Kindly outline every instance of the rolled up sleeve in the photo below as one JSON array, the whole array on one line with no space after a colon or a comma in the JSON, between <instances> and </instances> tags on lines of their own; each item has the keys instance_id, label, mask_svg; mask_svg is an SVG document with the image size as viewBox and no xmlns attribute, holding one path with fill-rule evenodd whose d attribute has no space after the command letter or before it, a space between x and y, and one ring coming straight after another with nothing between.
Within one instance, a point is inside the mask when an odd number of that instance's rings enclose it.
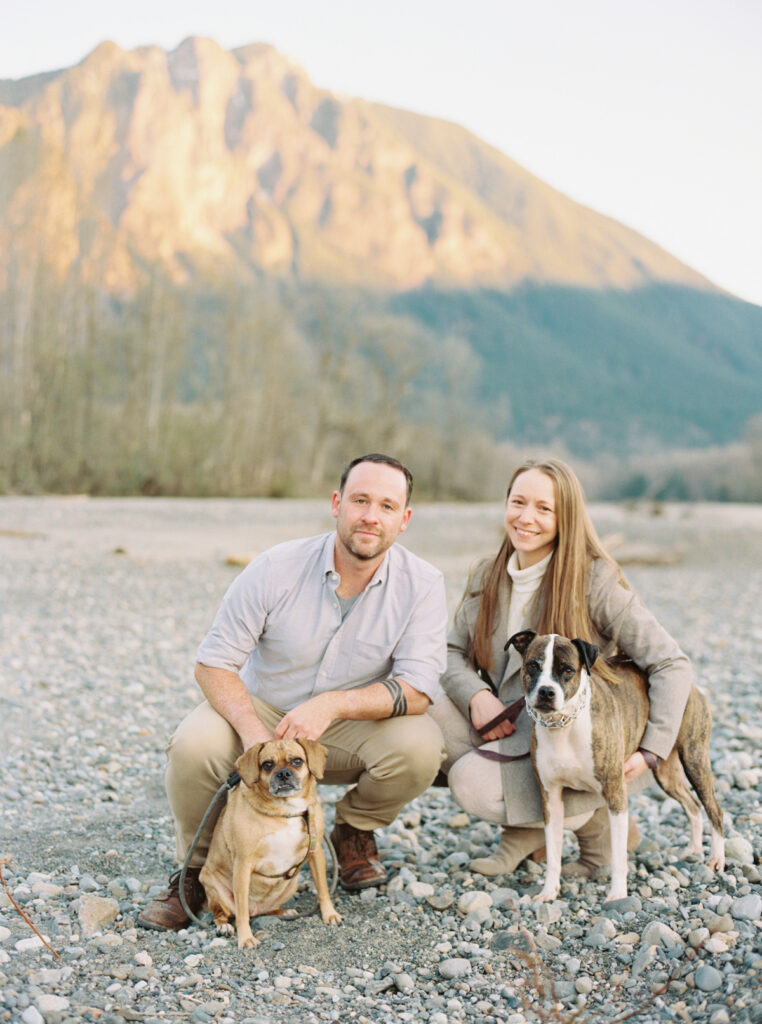
<instances>
[{"instance_id":1,"label":"rolled up sleeve","mask_svg":"<svg viewBox=\"0 0 762 1024\"><path fill-rule=\"evenodd\" d=\"M267 593L270 579L269 564L266 552L251 562L232 583L225 594L212 626L197 651L197 661L209 667L239 672L258 642L267 621Z\"/></svg>"},{"instance_id":2,"label":"rolled up sleeve","mask_svg":"<svg viewBox=\"0 0 762 1024\"><path fill-rule=\"evenodd\" d=\"M439 679L446 666L446 642L447 608L444 581L442 575L437 575L426 592L419 599L409 618L405 628L394 648L392 673L394 677L407 683L433 700L438 692Z\"/></svg>"}]
</instances>

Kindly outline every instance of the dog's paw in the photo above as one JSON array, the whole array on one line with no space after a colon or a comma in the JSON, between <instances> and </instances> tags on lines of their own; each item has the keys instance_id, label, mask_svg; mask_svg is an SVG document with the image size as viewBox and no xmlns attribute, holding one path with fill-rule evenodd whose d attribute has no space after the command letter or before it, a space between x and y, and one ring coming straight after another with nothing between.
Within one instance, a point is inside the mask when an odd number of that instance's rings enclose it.
<instances>
[{"instance_id":1,"label":"dog's paw","mask_svg":"<svg viewBox=\"0 0 762 1024\"><path fill-rule=\"evenodd\" d=\"M260 940L253 935L249 935L238 939L238 949L257 947L260 943Z\"/></svg>"},{"instance_id":2,"label":"dog's paw","mask_svg":"<svg viewBox=\"0 0 762 1024\"><path fill-rule=\"evenodd\" d=\"M333 908L327 911L321 911L321 914L323 922L328 925L332 925L339 924L342 920L341 915Z\"/></svg>"},{"instance_id":3,"label":"dog's paw","mask_svg":"<svg viewBox=\"0 0 762 1024\"><path fill-rule=\"evenodd\" d=\"M556 899L559 893L559 886L551 887L546 887L533 897L533 902L550 902Z\"/></svg>"},{"instance_id":4,"label":"dog's paw","mask_svg":"<svg viewBox=\"0 0 762 1024\"><path fill-rule=\"evenodd\" d=\"M608 903L624 899L628 896L626 885L621 887L610 887L604 902Z\"/></svg>"},{"instance_id":5,"label":"dog's paw","mask_svg":"<svg viewBox=\"0 0 762 1024\"><path fill-rule=\"evenodd\" d=\"M295 918L299 916L298 911L294 908L289 908L280 911L278 915L286 919L291 919Z\"/></svg>"},{"instance_id":6,"label":"dog's paw","mask_svg":"<svg viewBox=\"0 0 762 1024\"><path fill-rule=\"evenodd\" d=\"M228 922L224 923L216 924L216 929L218 936L223 936L227 937L232 936L235 932L233 925Z\"/></svg>"},{"instance_id":7,"label":"dog's paw","mask_svg":"<svg viewBox=\"0 0 762 1024\"><path fill-rule=\"evenodd\" d=\"M719 873L723 871L725 866L725 859L723 854L715 857L711 857L708 862L708 868L715 873Z\"/></svg>"}]
</instances>

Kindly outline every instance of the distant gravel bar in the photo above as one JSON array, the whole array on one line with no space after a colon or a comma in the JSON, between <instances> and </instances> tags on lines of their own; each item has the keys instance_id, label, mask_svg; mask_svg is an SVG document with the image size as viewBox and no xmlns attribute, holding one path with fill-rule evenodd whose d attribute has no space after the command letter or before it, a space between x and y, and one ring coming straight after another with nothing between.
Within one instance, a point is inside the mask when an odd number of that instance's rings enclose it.
<instances>
[{"instance_id":1,"label":"distant gravel bar","mask_svg":"<svg viewBox=\"0 0 762 1024\"><path fill-rule=\"evenodd\" d=\"M692 659L713 708L712 758L726 824L727 868L719 877L681 851L688 840L683 810L657 790L631 798L644 841L630 859L629 899L604 907L605 880L563 882L559 901L535 906L541 868L525 864L514 874L490 881L467 871L467 862L492 848L498 829L463 815L444 789L432 789L408 807L378 840L392 877L385 888L335 898L344 923L330 931L315 915L291 922L260 918L253 927L262 944L247 952L199 927L171 935L137 929L137 913L173 869L174 839L163 789L164 745L176 723L199 699L192 675L195 650L241 562L278 541L334 528L326 501L117 499L0 497L0 857L11 856L1 871L14 898L60 957L43 944L0 890L0 1021L59 1024L66 1022L182 1021L257 1024L357 1021L361 1024L555 1021L606 1022L637 1010L631 1020L762 1024L762 888L759 871L762 854L762 510L761 506L597 505L591 508L600 533L622 557L630 581ZM503 510L496 504L417 506L404 542L443 570L453 611L472 563L498 545ZM310 908L312 887L304 871L299 906ZM322 790L330 828L337 788ZM567 834L564 856L574 857L575 840Z\"/></svg>"}]
</instances>

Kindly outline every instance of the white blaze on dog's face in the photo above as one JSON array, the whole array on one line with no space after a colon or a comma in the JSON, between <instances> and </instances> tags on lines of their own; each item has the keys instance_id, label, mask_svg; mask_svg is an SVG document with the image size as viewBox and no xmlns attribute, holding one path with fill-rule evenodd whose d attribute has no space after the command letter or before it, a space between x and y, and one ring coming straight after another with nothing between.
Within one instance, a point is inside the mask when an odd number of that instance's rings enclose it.
<instances>
[{"instance_id":1,"label":"white blaze on dog's face","mask_svg":"<svg viewBox=\"0 0 762 1024\"><path fill-rule=\"evenodd\" d=\"M522 680L529 705L539 713L562 712L570 700L574 698L587 676L587 671L577 648L571 641L555 634L534 637L525 651L522 673Z\"/></svg>"}]
</instances>

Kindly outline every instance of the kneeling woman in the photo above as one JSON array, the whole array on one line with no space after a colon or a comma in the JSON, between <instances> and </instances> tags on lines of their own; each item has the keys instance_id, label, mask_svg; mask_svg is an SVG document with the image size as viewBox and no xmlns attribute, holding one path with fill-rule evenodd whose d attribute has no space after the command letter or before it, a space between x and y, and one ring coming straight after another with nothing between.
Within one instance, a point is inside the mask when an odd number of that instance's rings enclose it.
<instances>
[{"instance_id":1,"label":"kneeling woman","mask_svg":"<svg viewBox=\"0 0 762 1024\"><path fill-rule=\"evenodd\" d=\"M523 628L589 640L602 649L594 671L607 676L611 671L602 659L619 651L648 674L651 709L641 748L626 759L623 769L630 793L647 785L658 758L665 758L674 745L692 681L691 663L627 584L616 562L603 550L588 515L577 476L565 463L553 459L542 462L525 461L509 482L505 518L506 535L495 558L479 564L469 580L448 639L448 668L441 681L447 697L429 710L443 731L448 756L444 766L454 800L467 812L503 826L499 846L492 856L471 861L472 870L488 875L513 872L521 860L545 845L539 791L528 755L532 723L523 709L513 727L508 720L490 729L483 728L523 693L520 678L521 658L514 648L503 651L508 638ZM565 826L575 831L580 845L580 861L564 866L564 873L590 876L597 867L610 863L608 816L601 797L596 794L564 790ZM628 845L632 849L640 839L631 823Z\"/></svg>"}]
</instances>

